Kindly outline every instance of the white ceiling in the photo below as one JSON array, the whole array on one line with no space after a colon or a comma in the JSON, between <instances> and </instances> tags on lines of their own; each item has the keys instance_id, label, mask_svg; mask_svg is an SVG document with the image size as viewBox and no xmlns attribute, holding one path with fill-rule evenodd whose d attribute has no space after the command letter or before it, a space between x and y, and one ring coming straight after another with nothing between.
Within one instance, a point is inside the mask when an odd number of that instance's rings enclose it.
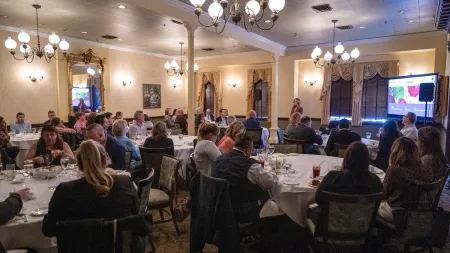
<instances>
[{"instance_id":1,"label":"white ceiling","mask_svg":"<svg viewBox=\"0 0 450 253\"><path fill-rule=\"evenodd\" d=\"M39 28L41 32L48 33L55 31L58 35L98 42L120 47L172 56L180 55L180 41L186 42L183 51L187 51L187 33L184 26L172 23L169 17L160 15L150 10L134 7L129 4L125 3L127 8L121 10L117 6L124 1L106 0L0 0L0 25L32 31L36 30L35 11L31 4L39 4L43 7L39 11L39 23L44 24ZM201 28L195 30L195 56L203 56L252 51L257 49L239 43ZM103 35L115 35L122 41L99 38ZM215 48L213 52L206 52L201 49L210 47ZM2 41L7 38L0 38Z\"/></svg>"},{"instance_id":2,"label":"white ceiling","mask_svg":"<svg viewBox=\"0 0 450 253\"><path fill-rule=\"evenodd\" d=\"M336 41L344 41L373 38L412 33L417 33L436 30L434 26L434 17L437 6L437 0L286 0L285 8L280 12L280 16L273 29L264 32L256 27L252 31L262 36L289 47L332 42L332 37L333 25L330 20L336 19L339 20L338 25L353 25L355 29L345 31L337 30L336 35ZM316 13L311 7L316 5L329 3L333 9L331 12L321 13ZM270 19L270 9L268 7L262 20ZM206 0L203 8L205 11L213 0ZM241 0L241 6L249 1L247 0ZM190 4L190 0L179 0L183 2ZM266 27L270 24L263 23L262 25ZM298 37L293 37L296 32ZM399 13L402 9L405 13ZM230 4L235 1L229 0ZM360 29L360 27L365 27L365 29Z\"/></svg>"},{"instance_id":3,"label":"white ceiling","mask_svg":"<svg viewBox=\"0 0 450 253\"><path fill-rule=\"evenodd\" d=\"M179 41L187 42L185 26L175 24L170 21L170 17L161 15L147 9L135 7L123 0L0 0L0 25L8 26L31 31L35 30L35 14L34 9L31 5L36 3L42 5L39 14L41 31L47 33L54 31L59 35L103 43L119 47L167 55L175 56L179 54ZM430 31L435 31L434 22L437 0L286 0L286 5L273 29L268 31L262 31L255 27L252 32L288 47L327 43L332 42L332 19L339 19L338 25L353 25L355 29L347 31L337 30L336 41L344 41L373 38ZM202 28L195 30L195 53L196 57L253 51L257 49L219 35ZM315 13L310 6L328 3L334 8L331 12L323 13ZM108 40L99 37L106 34L118 36L121 40ZM200 49L209 47L216 48L211 52L206 52ZM269 19L271 9L267 9L264 19ZM124 3L127 8L122 10L117 7L120 3ZM204 6L205 10L213 0L206 0ZM185 3L190 5L190 0L179 0ZM249 0L241 0L242 5ZM400 14L401 9L406 12ZM229 0L230 4L235 1Z\"/></svg>"}]
</instances>

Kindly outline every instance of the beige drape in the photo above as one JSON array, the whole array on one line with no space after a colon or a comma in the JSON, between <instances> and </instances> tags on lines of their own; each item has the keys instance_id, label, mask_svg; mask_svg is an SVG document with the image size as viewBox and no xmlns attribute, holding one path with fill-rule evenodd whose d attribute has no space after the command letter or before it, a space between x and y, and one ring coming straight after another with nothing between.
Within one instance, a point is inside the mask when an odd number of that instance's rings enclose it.
<instances>
[{"instance_id":1,"label":"beige drape","mask_svg":"<svg viewBox=\"0 0 450 253\"><path fill-rule=\"evenodd\" d=\"M257 82L261 80L268 83L268 122L272 121L271 120L271 114L272 92L272 71L271 67L266 69L254 69L248 70L248 79L247 84L248 82L247 103L247 111L253 110L254 100L254 86Z\"/></svg>"},{"instance_id":2,"label":"beige drape","mask_svg":"<svg viewBox=\"0 0 450 253\"><path fill-rule=\"evenodd\" d=\"M331 85L333 81L336 81L342 78L347 81L353 80L353 95L352 118L352 125L357 126L362 126L362 116L361 111L363 87L364 80L370 79L378 74L383 77L386 78L398 76L399 70L399 61L384 61L382 62L374 62L343 65L334 65L330 67L326 66L324 69L324 79L321 98L323 106L321 123L325 125L329 124L330 118L330 105Z\"/></svg>"},{"instance_id":3,"label":"beige drape","mask_svg":"<svg viewBox=\"0 0 450 253\"><path fill-rule=\"evenodd\" d=\"M196 82L197 92L197 107L204 108L204 100L205 84L211 83L214 87L214 115L219 115L219 112L222 106L222 96L223 92L222 79L222 72L201 72L197 74Z\"/></svg>"}]
</instances>

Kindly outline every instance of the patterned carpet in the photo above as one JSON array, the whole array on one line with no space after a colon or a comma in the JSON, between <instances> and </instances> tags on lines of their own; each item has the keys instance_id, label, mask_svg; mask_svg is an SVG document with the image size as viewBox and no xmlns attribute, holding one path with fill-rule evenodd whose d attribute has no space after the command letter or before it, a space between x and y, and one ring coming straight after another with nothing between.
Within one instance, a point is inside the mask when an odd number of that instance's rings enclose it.
<instances>
[{"instance_id":1,"label":"patterned carpet","mask_svg":"<svg viewBox=\"0 0 450 253\"><path fill-rule=\"evenodd\" d=\"M257 249L253 249L254 252L263 253L285 253L295 252L297 253L306 252L305 248L307 239L304 230L294 224L289 220L282 220L284 219L276 221L278 227L274 229L274 235L269 244L265 244L263 248ZM184 222L178 224L181 234L181 235L178 239L173 223L167 223L154 225L152 237L158 253L189 253L189 216ZM450 211L450 189L444 189L441 197L440 206L444 208L445 210ZM436 250L433 252L450 253L450 235L447 240L447 243L443 250ZM204 253L213 253L217 252L217 248L212 245L206 245ZM155 212L154 216L158 220L159 215Z\"/></svg>"}]
</instances>

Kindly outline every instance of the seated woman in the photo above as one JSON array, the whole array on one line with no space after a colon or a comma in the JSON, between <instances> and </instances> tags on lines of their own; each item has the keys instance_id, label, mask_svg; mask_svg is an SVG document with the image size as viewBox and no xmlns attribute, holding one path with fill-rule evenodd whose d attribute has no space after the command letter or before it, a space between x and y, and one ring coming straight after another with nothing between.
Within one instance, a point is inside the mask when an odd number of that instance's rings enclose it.
<instances>
[{"instance_id":1,"label":"seated woman","mask_svg":"<svg viewBox=\"0 0 450 253\"><path fill-rule=\"evenodd\" d=\"M207 122L208 123L201 123L198 132L198 141L196 146L194 150L194 159L197 170L202 171L208 175L211 175L211 170L213 162L222 154L215 144L219 133L219 128L215 123L211 123Z\"/></svg>"},{"instance_id":2,"label":"seated woman","mask_svg":"<svg viewBox=\"0 0 450 253\"><path fill-rule=\"evenodd\" d=\"M408 196L410 189L408 183L429 183L433 181L433 171L430 167L422 165L420 158L418 147L412 139L405 137L400 137L394 142L389 160L389 165L383 183L385 196L388 200L381 202L378 214L380 217L389 222L394 222L392 210L397 207L402 207L404 202Z\"/></svg>"},{"instance_id":3,"label":"seated woman","mask_svg":"<svg viewBox=\"0 0 450 253\"><path fill-rule=\"evenodd\" d=\"M155 123L153 128L151 132L151 136L146 139L144 143L143 147L148 148L171 148L171 150L170 155L174 156L174 144L172 139L168 137L167 128L164 122L159 121Z\"/></svg>"},{"instance_id":4,"label":"seated woman","mask_svg":"<svg viewBox=\"0 0 450 253\"><path fill-rule=\"evenodd\" d=\"M342 166L342 171L330 171L324 178L320 184L316 192L316 201L319 206L323 205L323 192L325 191L335 193L344 194L359 195L374 194L383 192L383 186L380 179L374 174L369 171L370 160L369 153L366 145L360 142L353 142L347 149L344 155L344 158ZM311 218L316 225L320 214L320 208L318 209L314 209L311 213Z\"/></svg>"},{"instance_id":5,"label":"seated woman","mask_svg":"<svg viewBox=\"0 0 450 253\"><path fill-rule=\"evenodd\" d=\"M379 150L376 163L378 168L379 168L385 171L388 168L389 164L389 157L391 153L391 149L393 144L398 138L402 136L398 128L396 121L392 120L388 120L390 121L386 121L383 127L382 133L380 137Z\"/></svg>"},{"instance_id":6,"label":"seated woman","mask_svg":"<svg viewBox=\"0 0 450 253\"><path fill-rule=\"evenodd\" d=\"M205 115L202 111L201 113L197 114L195 118L195 127L198 128L200 124L205 123Z\"/></svg>"},{"instance_id":7,"label":"seated woman","mask_svg":"<svg viewBox=\"0 0 450 253\"><path fill-rule=\"evenodd\" d=\"M229 125L236 121L236 116L234 115L229 115L227 119Z\"/></svg>"},{"instance_id":8,"label":"seated woman","mask_svg":"<svg viewBox=\"0 0 450 253\"><path fill-rule=\"evenodd\" d=\"M128 125L126 121L122 119L121 119L114 121L112 128L112 132L115 138L119 140L125 147L127 151L131 151L132 152L131 157L131 161L130 168L134 169L142 164L141 161L140 163L141 159L140 153L137 147L132 143L130 139L126 136L128 128Z\"/></svg>"},{"instance_id":9,"label":"seated woman","mask_svg":"<svg viewBox=\"0 0 450 253\"><path fill-rule=\"evenodd\" d=\"M302 115L300 113L296 112L294 112L290 117L290 122L285 131L286 135L289 135L287 134L293 130L291 129L298 127L300 124L301 119Z\"/></svg>"},{"instance_id":10,"label":"seated woman","mask_svg":"<svg viewBox=\"0 0 450 253\"><path fill-rule=\"evenodd\" d=\"M425 166L431 167L433 171L433 181L437 181L446 175L447 169L447 162L440 143L440 138L441 138L439 130L433 127L429 126L427 127L423 127L418 130L418 146L422 164Z\"/></svg>"},{"instance_id":11,"label":"seated woman","mask_svg":"<svg viewBox=\"0 0 450 253\"><path fill-rule=\"evenodd\" d=\"M83 135L83 129L86 129L86 122L87 124L85 113L83 112L78 112L76 115L77 119L76 124L75 122L74 128L77 134Z\"/></svg>"},{"instance_id":12,"label":"seated woman","mask_svg":"<svg viewBox=\"0 0 450 253\"><path fill-rule=\"evenodd\" d=\"M70 128L66 128L66 127L63 122L59 117L55 117L51 119L50 124L54 127L55 127L58 132L58 133L62 133L75 134L76 132L75 130Z\"/></svg>"},{"instance_id":13,"label":"seated woman","mask_svg":"<svg viewBox=\"0 0 450 253\"><path fill-rule=\"evenodd\" d=\"M99 150L104 149L102 145L92 140L82 142L77 156L77 160L79 168L83 173L84 177L73 181L62 183L57 187L49 203L49 210L43 221L42 231L45 236L51 237L58 236L57 222L61 221L67 221L85 219L100 219L111 220L137 214L139 209L139 202L133 182L129 176L121 175L111 175L105 172L106 162L106 153Z\"/></svg>"},{"instance_id":14,"label":"seated woman","mask_svg":"<svg viewBox=\"0 0 450 253\"><path fill-rule=\"evenodd\" d=\"M245 128L242 122L238 121L231 123L225 133L221 140L219 141L218 146L219 150L223 153L227 153L231 152L234 147L235 141L239 135L243 133Z\"/></svg>"},{"instance_id":15,"label":"seated woman","mask_svg":"<svg viewBox=\"0 0 450 253\"><path fill-rule=\"evenodd\" d=\"M175 126L174 123L174 119L172 117L171 112L171 108L166 108L165 111L165 115L164 119L166 124L167 124L168 128L173 128Z\"/></svg>"},{"instance_id":16,"label":"seated woman","mask_svg":"<svg viewBox=\"0 0 450 253\"><path fill-rule=\"evenodd\" d=\"M48 165L60 165L60 157L68 157L74 159L74 156L68 144L63 141L59 135L55 127L49 125L45 125L42 130L40 139L35 143L31 147L26 157L27 160L32 159L35 165L35 167L39 167L47 163L51 163Z\"/></svg>"},{"instance_id":17,"label":"seated woman","mask_svg":"<svg viewBox=\"0 0 450 253\"><path fill-rule=\"evenodd\" d=\"M2 161L5 161L4 166L5 166L11 162L11 160L15 160L21 149L17 146L13 146L10 142L10 137L7 130L7 124L3 117L0 116L0 147L4 152L2 153ZM3 157L3 153L4 154L8 157Z\"/></svg>"},{"instance_id":18,"label":"seated woman","mask_svg":"<svg viewBox=\"0 0 450 253\"><path fill-rule=\"evenodd\" d=\"M87 117L86 128L92 124L95 123L95 120L97 116L97 113L93 112L91 112Z\"/></svg>"}]
</instances>

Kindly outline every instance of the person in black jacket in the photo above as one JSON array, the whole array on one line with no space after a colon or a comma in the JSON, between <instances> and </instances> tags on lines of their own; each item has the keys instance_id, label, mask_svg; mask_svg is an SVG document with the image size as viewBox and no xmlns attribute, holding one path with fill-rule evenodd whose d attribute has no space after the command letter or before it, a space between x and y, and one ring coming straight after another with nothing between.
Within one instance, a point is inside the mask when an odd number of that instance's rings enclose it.
<instances>
[{"instance_id":1,"label":"person in black jacket","mask_svg":"<svg viewBox=\"0 0 450 253\"><path fill-rule=\"evenodd\" d=\"M48 214L45 216L42 227L42 231L45 236L51 237L58 236L57 222L62 221L69 221L85 219L101 219L110 220L138 214L139 210L139 202L134 185L130 177L123 175L111 175L105 172L107 156L103 146L100 143L90 140L82 142L77 156L77 160L79 168L83 173L85 177L76 180L60 184L56 189L50 201Z\"/></svg>"},{"instance_id":2,"label":"person in black jacket","mask_svg":"<svg viewBox=\"0 0 450 253\"><path fill-rule=\"evenodd\" d=\"M237 137L234 148L231 152L222 154L214 162L212 168L212 177L225 179L229 183L230 189L230 196L237 222L249 222L259 220L259 212L265 201L269 199L269 195L267 190L269 190L276 186L278 182L278 178L274 172L265 171L259 162L250 157L252 152L253 146L252 138L244 134L242 134Z\"/></svg>"},{"instance_id":3,"label":"person in black jacket","mask_svg":"<svg viewBox=\"0 0 450 253\"><path fill-rule=\"evenodd\" d=\"M105 134L106 130L99 124L94 123L88 126L86 130L86 135L87 139L93 140L103 145L108 155L111 160L111 168L118 170L126 170L125 153L126 149L124 145L118 140L112 136Z\"/></svg>"},{"instance_id":4,"label":"person in black jacket","mask_svg":"<svg viewBox=\"0 0 450 253\"><path fill-rule=\"evenodd\" d=\"M398 138L402 136L402 135L399 130L397 124L394 120L388 120L390 121L386 121L383 127L383 131L380 137L379 150L376 163L377 167L381 169L385 170L388 168L389 164L389 157L391 153L391 149L393 144Z\"/></svg>"},{"instance_id":5,"label":"person in black jacket","mask_svg":"<svg viewBox=\"0 0 450 253\"><path fill-rule=\"evenodd\" d=\"M254 129L261 128L261 123L256 119L257 115L255 111L253 110L252 110L248 112L248 119L246 119L243 123L246 129L247 128Z\"/></svg>"},{"instance_id":6,"label":"person in black jacket","mask_svg":"<svg viewBox=\"0 0 450 253\"><path fill-rule=\"evenodd\" d=\"M338 155L333 153L335 144L349 145L354 142L359 141L361 141L361 137L356 133L352 132L349 128L350 128L350 122L346 119L341 119L339 122L339 131L331 134L328 139L328 141L325 149L325 153L330 156L332 155L336 156Z\"/></svg>"},{"instance_id":7,"label":"person in black jacket","mask_svg":"<svg viewBox=\"0 0 450 253\"><path fill-rule=\"evenodd\" d=\"M342 165L343 171L331 171L328 173L320 184L316 192L316 202L319 206L323 205L323 192L325 191L333 193L356 195L374 194L383 192L383 185L379 177L369 171L370 158L368 149L366 145L360 142L353 142L347 149L344 155L344 159ZM317 224L318 217L320 216L320 208L313 210L311 218Z\"/></svg>"},{"instance_id":8,"label":"person in black jacket","mask_svg":"<svg viewBox=\"0 0 450 253\"><path fill-rule=\"evenodd\" d=\"M0 203L0 225L4 225L5 224L19 214L22 208L23 202L22 204L22 199L24 200L28 200L29 198L29 188L26 188L13 193L10 193L10 195L5 201L1 202Z\"/></svg>"},{"instance_id":9,"label":"person in black jacket","mask_svg":"<svg viewBox=\"0 0 450 253\"><path fill-rule=\"evenodd\" d=\"M146 139L143 145L144 148L170 148L171 150L170 155L174 156L174 143L172 139L173 138L168 137L167 128L165 123L160 121L155 123L153 129L152 127L151 136Z\"/></svg>"},{"instance_id":10,"label":"person in black jacket","mask_svg":"<svg viewBox=\"0 0 450 253\"><path fill-rule=\"evenodd\" d=\"M290 128L286 134L287 134L289 139L302 140L306 141L307 147L307 152L310 154L321 154L314 147L315 143L319 145L323 144L323 140L321 136L317 135L315 130L311 127L311 118L307 116L305 116L301 118L299 126Z\"/></svg>"},{"instance_id":11,"label":"person in black jacket","mask_svg":"<svg viewBox=\"0 0 450 253\"><path fill-rule=\"evenodd\" d=\"M220 116L215 119L215 120L218 125L228 125L227 114L228 116L228 111L229 110L221 108L223 109L220 109Z\"/></svg>"}]
</instances>

